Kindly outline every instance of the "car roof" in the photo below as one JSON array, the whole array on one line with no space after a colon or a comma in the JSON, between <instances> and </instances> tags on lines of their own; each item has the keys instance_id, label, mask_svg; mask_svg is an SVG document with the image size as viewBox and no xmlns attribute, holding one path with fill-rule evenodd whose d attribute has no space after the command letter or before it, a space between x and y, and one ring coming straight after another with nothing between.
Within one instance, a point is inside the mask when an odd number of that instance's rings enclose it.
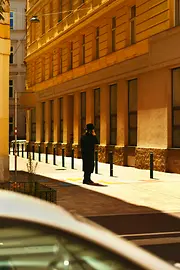
<instances>
[{"instance_id":1,"label":"car roof","mask_svg":"<svg viewBox=\"0 0 180 270\"><path fill-rule=\"evenodd\" d=\"M66 231L79 236L85 239L92 241L97 244L116 253L117 254L122 255L130 260L136 259L134 261L147 268L145 269L157 270L157 265L159 270L171 270L176 269L170 265L156 257L130 243L126 240L116 237L114 234L99 226L92 225L92 222L87 222L83 219L75 217L61 207L55 205L32 197L9 191L0 190L0 217L13 218L45 225Z\"/></svg>"}]
</instances>

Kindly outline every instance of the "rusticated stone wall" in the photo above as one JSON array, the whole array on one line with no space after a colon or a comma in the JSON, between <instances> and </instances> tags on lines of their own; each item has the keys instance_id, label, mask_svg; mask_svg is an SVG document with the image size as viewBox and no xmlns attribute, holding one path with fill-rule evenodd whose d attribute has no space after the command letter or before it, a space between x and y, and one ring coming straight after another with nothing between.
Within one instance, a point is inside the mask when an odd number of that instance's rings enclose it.
<instances>
[{"instance_id":1,"label":"rusticated stone wall","mask_svg":"<svg viewBox=\"0 0 180 270\"><path fill-rule=\"evenodd\" d=\"M81 152L80 145L76 144L73 144L72 146L74 149L74 157L77 158L81 158Z\"/></svg>"},{"instance_id":2,"label":"rusticated stone wall","mask_svg":"<svg viewBox=\"0 0 180 270\"><path fill-rule=\"evenodd\" d=\"M178 149L173 148L175 149L168 149L168 154L167 169L168 172L171 172L180 174L180 149L176 148Z\"/></svg>"},{"instance_id":3,"label":"rusticated stone wall","mask_svg":"<svg viewBox=\"0 0 180 270\"><path fill-rule=\"evenodd\" d=\"M166 172L167 170L167 149L163 149L147 148L136 148L135 161L135 167L141 169L149 169L150 167L150 153L151 151L154 155L154 170L159 171Z\"/></svg>"},{"instance_id":4,"label":"rusticated stone wall","mask_svg":"<svg viewBox=\"0 0 180 270\"><path fill-rule=\"evenodd\" d=\"M105 163L108 162L107 147L108 146L103 146L99 145L97 151L98 149L98 161L101 162Z\"/></svg>"},{"instance_id":5,"label":"rusticated stone wall","mask_svg":"<svg viewBox=\"0 0 180 270\"><path fill-rule=\"evenodd\" d=\"M124 147L120 147L116 146L114 149L113 162L116 166L117 165L123 166L124 164Z\"/></svg>"}]
</instances>

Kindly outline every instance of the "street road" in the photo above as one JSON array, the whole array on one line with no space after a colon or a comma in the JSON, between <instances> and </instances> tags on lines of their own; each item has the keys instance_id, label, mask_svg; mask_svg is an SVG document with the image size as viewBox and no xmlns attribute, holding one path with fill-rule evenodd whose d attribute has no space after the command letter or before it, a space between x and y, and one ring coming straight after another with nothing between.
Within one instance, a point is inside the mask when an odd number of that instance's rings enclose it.
<instances>
[{"instance_id":1,"label":"street road","mask_svg":"<svg viewBox=\"0 0 180 270\"><path fill-rule=\"evenodd\" d=\"M123 237L133 242L138 245L155 254L167 261L174 263L180 263L180 219L167 214L161 213L154 213L152 214L114 215L109 216L87 217L92 221L112 231L118 235Z\"/></svg>"}]
</instances>

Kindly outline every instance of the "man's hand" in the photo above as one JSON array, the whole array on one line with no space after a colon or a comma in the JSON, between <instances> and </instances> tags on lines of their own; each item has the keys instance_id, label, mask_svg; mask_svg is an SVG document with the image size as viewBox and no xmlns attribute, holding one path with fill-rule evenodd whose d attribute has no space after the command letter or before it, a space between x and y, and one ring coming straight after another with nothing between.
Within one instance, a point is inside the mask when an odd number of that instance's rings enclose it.
<instances>
[{"instance_id":1,"label":"man's hand","mask_svg":"<svg viewBox=\"0 0 180 270\"><path fill-rule=\"evenodd\" d=\"M95 130L92 130L92 135L95 136L96 136Z\"/></svg>"}]
</instances>

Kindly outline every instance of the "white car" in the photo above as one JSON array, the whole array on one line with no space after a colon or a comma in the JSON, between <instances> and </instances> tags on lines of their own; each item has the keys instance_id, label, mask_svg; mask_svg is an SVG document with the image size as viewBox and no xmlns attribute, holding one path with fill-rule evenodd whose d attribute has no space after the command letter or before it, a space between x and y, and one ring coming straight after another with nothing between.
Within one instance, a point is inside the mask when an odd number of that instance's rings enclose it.
<instances>
[{"instance_id":1,"label":"white car","mask_svg":"<svg viewBox=\"0 0 180 270\"><path fill-rule=\"evenodd\" d=\"M83 218L72 215L60 207L55 205L38 199L13 192L1 190L0 193L0 269L32 270L145 270L172 270L176 268L127 241L118 237L105 229L88 221Z\"/></svg>"}]
</instances>

